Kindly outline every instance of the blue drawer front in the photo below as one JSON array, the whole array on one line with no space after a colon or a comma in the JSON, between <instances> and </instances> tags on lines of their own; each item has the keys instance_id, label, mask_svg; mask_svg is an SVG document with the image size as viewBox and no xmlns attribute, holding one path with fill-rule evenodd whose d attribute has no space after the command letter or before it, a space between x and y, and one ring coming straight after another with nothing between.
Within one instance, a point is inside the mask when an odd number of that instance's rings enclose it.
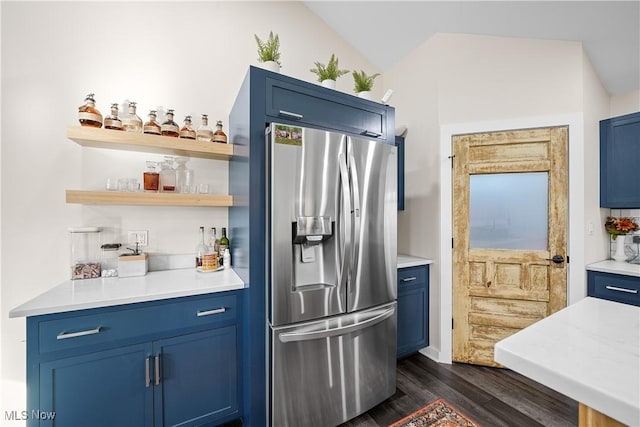
<instances>
[{"instance_id":1,"label":"blue drawer front","mask_svg":"<svg viewBox=\"0 0 640 427\"><path fill-rule=\"evenodd\" d=\"M415 284L425 284L427 281L427 273L428 269L423 266L419 266L415 267L411 267L399 269L397 274L398 278L398 287L400 288L404 286Z\"/></svg>"},{"instance_id":2,"label":"blue drawer front","mask_svg":"<svg viewBox=\"0 0 640 427\"><path fill-rule=\"evenodd\" d=\"M228 295L196 299L190 299L180 302L174 300L169 304L154 305L115 311L108 311L92 314L92 310L77 312L71 317L39 322L39 354L107 343L170 330L214 324L223 321L236 319L237 311L236 295Z\"/></svg>"},{"instance_id":3,"label":"blue drawer front","mask_svg":"<svg viewBox=\"0 0 640 427\"><path fill-rule=\"evenodd\" d=\"M628 276L623 275L588 271L588 295L590 296L633 305L640 306L640 277Z\"/></svg>"}]
</instances>

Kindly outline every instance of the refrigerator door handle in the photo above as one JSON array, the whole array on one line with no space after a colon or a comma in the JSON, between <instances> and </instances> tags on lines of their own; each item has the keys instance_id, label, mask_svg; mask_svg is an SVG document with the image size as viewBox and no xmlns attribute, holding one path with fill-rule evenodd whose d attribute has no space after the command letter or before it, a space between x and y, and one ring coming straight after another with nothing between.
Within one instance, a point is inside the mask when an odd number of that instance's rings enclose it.
<instances>
[{"instance_id":1,"label":"refrigerator door handle","mask_svg":"<svg viewBox=\"0 0 640 427\"><path fill-rule=\"evenodd\" d=\"M381 313L373 312L374 315L364 320L350 325L334 328L330 328L316 331L294 332L290 332L279 334L279 340L284 343L326 338L336 336L343 335L370 327L387 319L395 313L395 306L394 306L385 310Z\"/></svg>"},{"instance_id":2,"label":"refrigerator door handle","mask_svg":"<svg viewBox=\"0 0 640 427\"><path fill-rule=\"evenodd\" d=\"M339 169L343 203L343 208L344 244L340 263L339 282L340 289L344 289L346 285L346 281L348 276L348 268L351 256L352 230L351 203L351 194L349 182L349 178L345 154L340 154L338 158Z\"/></svg>"},{"instance_id":3,"label":"refrigerator door handle","mask_svg":"<svg viewBox=\"0 0 640 427\"><path fill-rule=\"evenodd\" d=\"M360 188L358 180L358 172L355 158L351 149L349 149L349 168L351 183L351 187L353 202L353 215L350 216L353 223L353 231L351 235L353 236L352 249L352 255L350 261L350 270L349 274L350 278L350 283L355 284L357 279L361 238L360 234L361 230L360 192ZM357 292L356 294L356 301L357 299Z\"/></svg>"}]
</instances>

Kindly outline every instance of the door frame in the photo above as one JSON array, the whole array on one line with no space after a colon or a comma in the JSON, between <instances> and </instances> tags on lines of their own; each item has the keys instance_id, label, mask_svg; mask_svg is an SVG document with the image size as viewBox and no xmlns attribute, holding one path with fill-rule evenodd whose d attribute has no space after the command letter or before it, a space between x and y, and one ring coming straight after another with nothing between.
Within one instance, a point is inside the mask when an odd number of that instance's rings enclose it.
<instances>
[{"instance_id":1,"label":"door frame","mask_svg":"<svg viewBox=\"0 0 640 427\"><path fill-rule=\"evenodd\" d=\"M565 126L569 128L568 156L569 170L568 230L567 253L571 258L568 266L567 293L567 306L572 304L586 297L583 223L585 218L584 207L584 145L584 121L582 113L507 119L506 120L452 124L440 127L440 292L440 316L439 320L440 350L430 346L425 352L427 356L442 363L452 363L452 291L453 273L451 240L453 235L452 212L452 172L450 155L452 151L452 136L459 134L490 132L519 129Z\"/></svg>"}]
</instances>

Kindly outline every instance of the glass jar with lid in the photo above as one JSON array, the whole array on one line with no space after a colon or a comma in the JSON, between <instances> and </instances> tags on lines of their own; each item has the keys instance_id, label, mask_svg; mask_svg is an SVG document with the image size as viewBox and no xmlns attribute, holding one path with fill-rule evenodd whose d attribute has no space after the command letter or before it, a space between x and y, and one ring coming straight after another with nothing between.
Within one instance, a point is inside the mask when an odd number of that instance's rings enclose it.
<instances>
[{"instance_id":1,"label":"glass jar with lid","mask_svg":"<svg viewBox=\"0 0 640 427\"><path fill-rule=\"evenodd\" d=\"M177 165L175 170L176 174L176 184L177 188L180 193L188 193L195 192L195 185L194 170L187 168L188 158L184 157L176 157L175 161Z\"/></svg>"},{"instance_id":2,"label":"glass jar with lid","mask_svg":"<svg viewBox=\"0 0 640 427\"><path fill-rule=\"evenodd\" d=\"M173 168L174 159L170 156L165 156L163 161L160 166L160 190L163 192L172 192L176 191L176 172Z\"/></svg>"},{"instance_id":3,"label":"glass jar with lid","mask_svg":"<svg viewBox=\"0 0 640 427\"><path fill-rule=\"evenodd\" d=\"M100 235L101 229L98 227L72 227L67 230L70 232L70 267L72 280L81 279L97 278L101 276L101 248Z\"/></svg>"}]
</instances>

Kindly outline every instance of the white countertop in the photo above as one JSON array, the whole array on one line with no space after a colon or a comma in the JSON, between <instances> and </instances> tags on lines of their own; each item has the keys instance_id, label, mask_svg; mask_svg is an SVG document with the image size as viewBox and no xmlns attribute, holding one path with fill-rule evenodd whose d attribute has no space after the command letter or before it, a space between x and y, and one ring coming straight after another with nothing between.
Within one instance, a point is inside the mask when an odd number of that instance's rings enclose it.
<instances>
[{"instance_id":1,"label":"white countertop","mask_svg":"<svg viewBox=\"0 0 640 427\"><path fill-rule=\"evenodd\" d=\"M586 269L588 270L609 273L633 276L640 277L640 264L632 264L624 262L620 262L611 260L606 260L587 265Z\"/></svg>"},{"instance_id":2,"label":"white countertop","mask_svg":"<svg viewBox=\"0 0 640 427\"><path fill-rule=\"evenodd\" d=\"M401 254L397 254L397 268L403 268L424 265L432 264L434 260Z\"/></svg>"},{"instance_id":3,"label":"white countertop","mask_svg":"<svg viewBox=\"0 0 640 427\"><path fill-rule=\"evenodd\" d=\"M509 337L502 340L495 345L495 360L503 365L625 424L632 426L640 426L640 307L588 297L543 319Z\"/></svg>"},{"instance_id":4,"label":"white countertop","mask_svg":"<svg viewBox=\"0 0 640 427\"><path fill-rule=\"evenodd\" d=\"M9 311L9 318L39 315L102 307L180 297L234 290L244 288L245 284L232 269L208 273L201 273L192 268L148 272L145 276L122 278L115 277L78 280L73 281L69 280L57 286L27 302Z\"/></svg>"}]
</instances>

